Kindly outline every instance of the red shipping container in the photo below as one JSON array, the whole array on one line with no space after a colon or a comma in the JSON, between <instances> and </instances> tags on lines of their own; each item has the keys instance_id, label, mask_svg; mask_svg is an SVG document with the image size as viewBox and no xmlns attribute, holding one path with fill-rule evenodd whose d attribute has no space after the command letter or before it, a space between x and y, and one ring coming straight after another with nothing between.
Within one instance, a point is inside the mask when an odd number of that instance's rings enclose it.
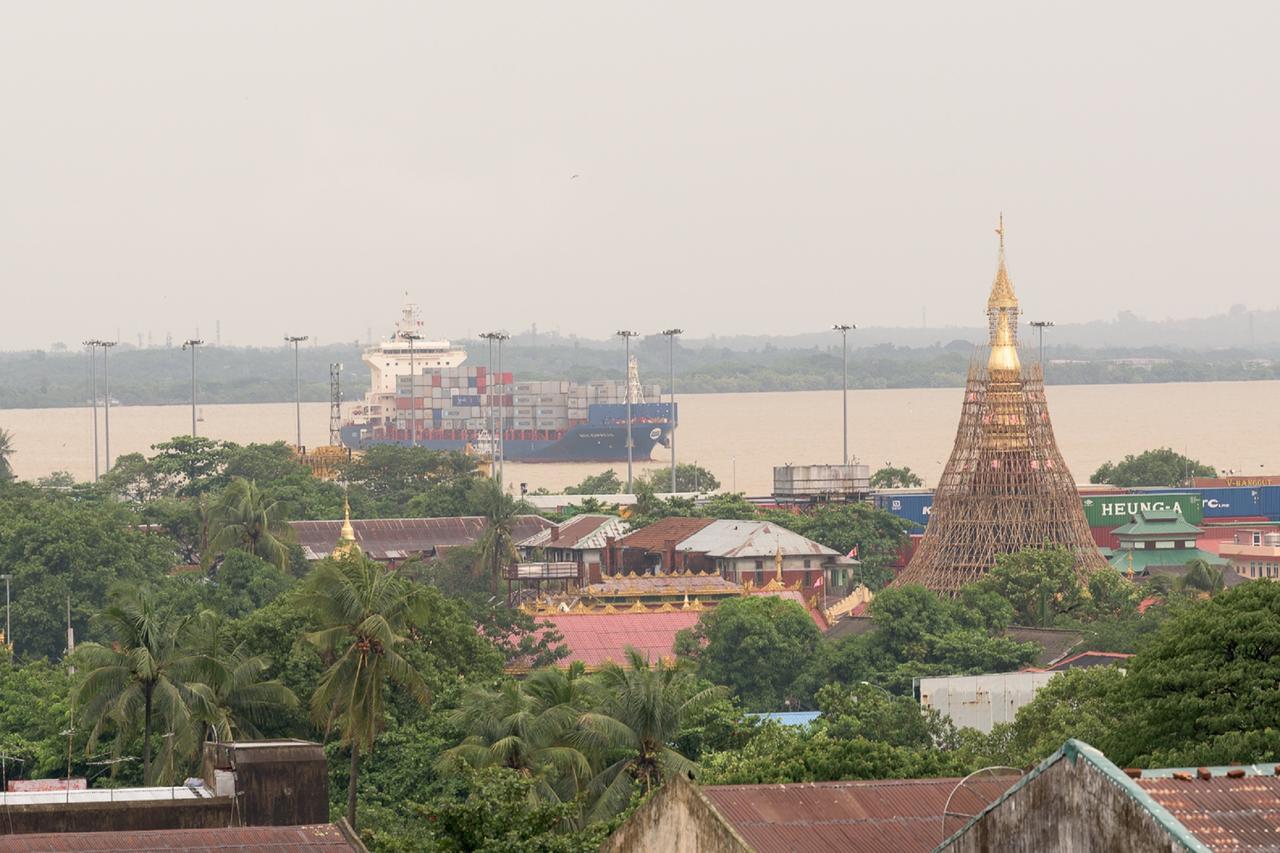
<instances>
[{"instance_id":1,"label":"red shipping container","mask_svg":"<svg viewBox=\"0 0 1280 853\"><path fill-rule=\"evenodd\" d=\"M432 387L441 387L441 377L439 373L433 373L432 376Z\"/></svg>"},{"instance_id":2,"label":"red shipping container","mask_svg":"<svg viewBox=\"0 0 1280 853\"><path fill-rule=\"evenodd\" d=\"M1102 526L1100 527L1091 527L1090 529L1096 544L1101 548L1116 549L1119 547L1119 541L1114 535L1115 528L1110 526Z\"/></svg>"},{"instance_id":3,"label":"red shipping container","mask_svg":"<svg viewBox=\"0 0 1280 853\"><path fill-rule=\"evenodd\" d=\"M408 410L410 401L408 397L396 397L396 408L399 410Z\"/></svg>"}]
</instances>

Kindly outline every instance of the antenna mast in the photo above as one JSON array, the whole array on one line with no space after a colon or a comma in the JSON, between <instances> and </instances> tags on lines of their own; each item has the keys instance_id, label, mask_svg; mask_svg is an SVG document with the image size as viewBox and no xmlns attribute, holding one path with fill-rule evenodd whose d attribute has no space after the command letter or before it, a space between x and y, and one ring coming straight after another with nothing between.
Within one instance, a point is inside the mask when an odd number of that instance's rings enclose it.
<instances>
[{"instance_id":1,"label":"antenna mast","mask_svg":"<svg viewBox=\"0 0 1280 853\"><path fill-rule=\"evenodd\" d=\"M341 424L341 400L340 375L342 368L342 363L330 363L330 409L329 442L330 446L337 446L341 444L340 430Z\"/></svg>"}]
</instances>

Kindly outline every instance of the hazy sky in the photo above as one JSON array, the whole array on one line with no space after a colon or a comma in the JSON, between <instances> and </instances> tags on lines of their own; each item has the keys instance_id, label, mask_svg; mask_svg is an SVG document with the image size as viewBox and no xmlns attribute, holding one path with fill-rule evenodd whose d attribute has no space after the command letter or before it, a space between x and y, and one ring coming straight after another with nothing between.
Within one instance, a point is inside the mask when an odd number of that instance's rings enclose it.
<instances>
[{"instance_id":1,"label":"hazy sky","mask_svg":"<svg viewBox=\"0 0 1280 853\"><path fill-rule=\"evenodd\" d=\"M917 326L927 304L929 325L978 324L995 261L994 219L1005 210L1012 276L1028 313L1064 322L1110 317L1120 308L1173 318L1280 304L1280 4L1273 2L920 3L582 2L47 2L0 0L0 349L140 333L211 336L219 319L224 343L276 343L285 332L348 340L388 331L405 290L423 305L427 333L459 335L492 326L602 336L623 325L649 332L677 323L693 334L795 332L845 323Z\"/></svg>"}]
</instances>

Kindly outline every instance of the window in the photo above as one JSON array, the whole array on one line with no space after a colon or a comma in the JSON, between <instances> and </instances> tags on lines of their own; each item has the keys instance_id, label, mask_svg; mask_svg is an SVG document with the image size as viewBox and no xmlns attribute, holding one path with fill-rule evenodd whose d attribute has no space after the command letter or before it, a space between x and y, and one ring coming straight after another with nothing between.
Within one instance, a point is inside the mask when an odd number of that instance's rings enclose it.
<instances>
[{"instance_id":1,"label":"window","mask_svg":"<svg viewBox=\"0 0 1280 853\"><path fill-rule=\"evenodd\" d=\"M803 561L803 566L806 570L811 568L811 559L805 558Z\"/></svg>"}]
</instances>

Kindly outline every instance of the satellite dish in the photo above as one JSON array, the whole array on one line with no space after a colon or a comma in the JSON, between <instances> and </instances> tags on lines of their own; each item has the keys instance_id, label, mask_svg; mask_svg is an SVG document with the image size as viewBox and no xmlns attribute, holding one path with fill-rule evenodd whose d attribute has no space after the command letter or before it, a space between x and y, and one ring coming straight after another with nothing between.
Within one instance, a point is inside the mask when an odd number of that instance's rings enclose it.
<instances>
[{"instance_id":1,"label":"satellite dish","mask_svg":"<svg viewBox=\"0 0 1280 853\"><path fill-rule=\"evenodd\" d=\"M977 770L960 780L952 790L944 806L942 817L942 835L940 841L944 841L963 828L1015 782L1023 773L1021 769L1005 766L991 766ZM1000 780L1003 786L999 792L994 791L995 786L987 784L993 780Z\"/></svg>"}]
</instances>

